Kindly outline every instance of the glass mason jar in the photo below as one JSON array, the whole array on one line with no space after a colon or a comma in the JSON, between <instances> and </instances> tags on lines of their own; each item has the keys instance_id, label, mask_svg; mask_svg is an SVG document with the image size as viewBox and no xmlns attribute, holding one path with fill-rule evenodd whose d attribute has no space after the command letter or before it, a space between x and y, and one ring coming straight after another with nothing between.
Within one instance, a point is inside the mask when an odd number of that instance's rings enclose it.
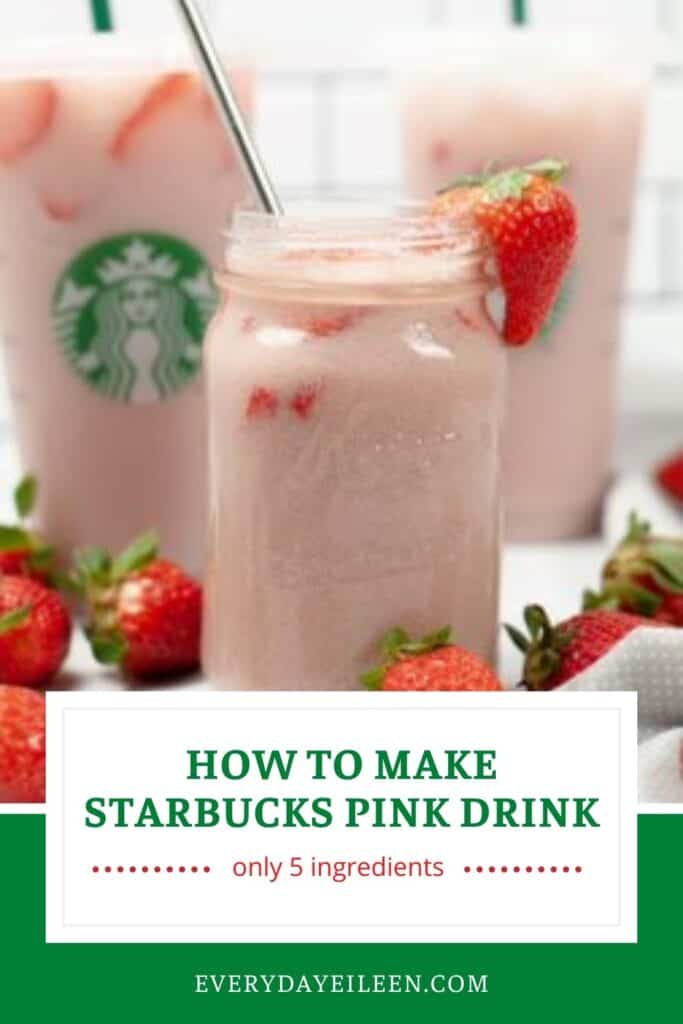
<instances>
[{"instance_id":1,"label":"glass mason jar","mask_svg":"<svg viewBox=\"0 0 683 1024\"><path fill-rule=\"evenodd\" d=\"M493 661L496 643L499 563L499 437L504 395L504 351L483 300L493 283L485 245L471 225L431 221L420 208L363 217L313 208L299 215L275 218L256 213L238 213L228 239L223 303L208 333L206 366L209 409L210 513L204 663L212 684L227 689L355 689L361 673L378 662L382 636L398 625L419 636L449 624L457 641Z\"/></svg>"}]
</instances>

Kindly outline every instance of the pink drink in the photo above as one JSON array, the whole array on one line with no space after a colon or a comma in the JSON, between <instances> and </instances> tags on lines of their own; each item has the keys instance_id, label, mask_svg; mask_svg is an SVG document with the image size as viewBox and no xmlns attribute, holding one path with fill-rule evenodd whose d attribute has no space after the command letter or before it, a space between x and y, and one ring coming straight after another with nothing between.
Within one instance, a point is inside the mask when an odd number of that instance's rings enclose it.
<instances>
[{"instance_id":1,"label":"pink drink","mask_svg":"<svg viewBox=\"0 0 683 1024\"><path fill-rule=\"evenodd\" d=\"M609 474L615 404L615 376L620 324L619 301L623 284L646 79L646 58L599 40L594 45L526 30L438 43L430 49L430 67L402 75L404 171L408 187L415 195L428 196L463 172L474 172L493 159L514 165L553 155L571 161L565 185L577 203L581 228L577 256L548 327L528 350L510 352L508 405L504 449L504 487L506 534L516 540L558 539L586 534L596 528Z\"/></svg>"},{"instance_id":2,"label":"pink drink","mask_svg":"<svg viewBox=\"0 0 683 1024\"><path fill-rule=\"evenodd\" d=\"M69 59L37 49L0 75L0 309L9 382L24 467L40 477L39 526L65 556L74 547L96 543L118 548L143 529L158 528L165 551L195 571L201 566L205 509L204 406L200 369L203 334L219 300L212 269L222 260L219 228L244 190L236 158L226 143L209 98L190 68L190 57L136 54L130 40L104 35L62 47ZM246 76L237 76L243 104L250 98Z\"/></svg>"},{"instance_id":3,"label":"pink drink","mask_svg":"<svg viewBox=\"0 0 683 1024\"><path fill-rule=\"evenodd\" d=\"M210 526L204 666L214 684L229 689L354 689L361 672L377 662L379 642L397 624L418 635L451 623L458 641L492 660L495 652L499 561L499 424L504 382L504 352L484 306L484 256L471 232L452 229L445 243L424 221L393 217L353 220L338 217L272 220L254 214L237 217L227 257L226 301L209 331L207 358L210 436Z\"/></svg>"}]
</instances>

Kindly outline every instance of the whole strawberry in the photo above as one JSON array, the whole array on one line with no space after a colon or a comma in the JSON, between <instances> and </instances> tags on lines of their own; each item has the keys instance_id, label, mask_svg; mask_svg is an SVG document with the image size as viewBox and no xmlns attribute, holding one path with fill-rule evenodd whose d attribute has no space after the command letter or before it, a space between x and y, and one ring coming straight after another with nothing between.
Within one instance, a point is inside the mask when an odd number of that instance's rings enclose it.
<instances>
[{"instance_id":1,"label":"whole strawberry","mask_svg":"<svg viewBox=\"0 0 683 1024\"><path fill-rule=\"evenodd\" d=\"M670 625L683 626L683 537L665 538L653 534L649 523L639 518L636 513L631 513L626 533L603 566L600 592L587 591L584 595L584 608L615 608L652 618Z\"/></svg>"},{"instance_id":2,"label":"whole strawberry","mask_svg":"<svg viewBox=\"0 0 683 1024\"><path fill-rule=\"evenodd\" d=\"M642 617L618 611L606 610L585 611L556 625L552 624L545 610L537 604L525 607L524 616L529 636L509 624L505 628L511 640L524 654L523 683L531 690L549 690L562 685L601 659L631 632L641 626L652 626L653 623Z\"/></svg>"},{"instance_id":3,"label":"whole strawberry","mask_svg":"<svg viewBox=\"0 0 683 1024\"><path fill-rule=\"evenodd\" d=\"M37 483L34 477L28 475L19 483L14 492L14 502L19 525L0 525L0 573L26 576L39 581L47 583L51 581L54 557L54 551L39 534L32 532L26 527L25 522L30 516L34 508L37 495Z\"/></svg>"},{"instance_id":4,"label":"whole strawberry","mask_svg":"<svg viewBox=\"0 0 683 1024\"><path fill-rule=\"evenodd\" d=\"M381 646L383 661L381 666L364 674L360 681L369 689L388 691L499 691L504 688L492 668L476 654L451 642L451 627L444 628L417 641L412 641L404 629L396 628L388 633Z\"/></svg>"},{"instance_id":5,"label":"whole strawberry","mask_svg":"<svg viewBox=\"0 0 683 1024\"><path fill-rule=\"evenodd\" d=\"M667 496L678 503L683 504L683 451L679 451L660 465L655 472L655 480Z\"/></svg>"},{"instance_id":6,"label":"whole strawberry","mask_svg":"<svg viewBox=\"0 0 683 1024\"><path fill-rule=\"evenodd\" d=\"M440 217L471 215L493 249L501 284L507 300L503 337L507 345L522 346L532 340L543 327L551 312L574 251L578 233L576 211L570 197L557 186L568 166L557 160L543 160L529 166L462 177L441 192L431 207L431 215Z\"/></svg>"},{"instance_id":7,"label":"whole strawberry","mask_svg":"<svg viewBox=\"0 0 683 1024\"><path fill-rule=\"evenodd\" d=\"M95 657L100 663L119 665L126 675L140 679L151 679L190 672L199 666L202 608L202 592L199 584L174 563L158 558L158 539L154 533L142 536L116 559L99 548L77 553L74 580L86 599L88 618L86 630Z\"/></svg>"},{"instance_id":8,"label":"whole strawberry","mask_svg":"<svg viewBox=\"0 0 683 1024\"><path fill-rule=\"evenodd\" d=\"M25 576L0 576L0 684L25 687L41 687L50 682L63 664L69 649L71 633L71 623L68 611L60 594Z\"/></svg>"},{"instance_id":9,"label":"whole strawberry","mask_svg":"<svg viewBox=\"0 0 683 1024\"><path fill-rule=\"evenodd\" d=\"M31 690L0 685L0 803L42 803L45 799L45 700L43 695Z\"/></svg>"}]
</instances>

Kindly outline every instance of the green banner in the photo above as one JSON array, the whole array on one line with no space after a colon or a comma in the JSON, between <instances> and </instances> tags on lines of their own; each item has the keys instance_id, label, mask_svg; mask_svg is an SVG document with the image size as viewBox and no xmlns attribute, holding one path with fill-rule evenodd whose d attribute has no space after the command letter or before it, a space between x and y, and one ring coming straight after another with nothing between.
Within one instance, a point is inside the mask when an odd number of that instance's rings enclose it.
<instances>
[{"instance_id":1,"label":"green banner","mask_svg":"<svg viewBox=\"0 0 683 1024\"><path fill-rule=\"evenodd\" d=\"M576 1013L581 1021L633 1020L662 1006L671 1014L680 1001L680 928L683 917L683 888L680 875L683 844L683 817L664 815L639 818L639 940L637 944L451 945L226 945L186 944L46 945L44 941L44 818L40 816L0 816L1 921L0 976L4 1021L136 1021L285 1021L376 1020L376 1014L395 1013L402 1020L415 1013L430 1021L497 1021L521 1018L528 1024ZM406 978L418 978L427 990L434 979L463 978L463 992L389 991L390 986L406 987ZM231 992L229 987L245 989L247 976L256 978L259 992ZM334 984L353 991L332 992ZM211 990L211 974L221 990ZM384 985L386 992L367 990Z\"/></svg>"}]
</instances>

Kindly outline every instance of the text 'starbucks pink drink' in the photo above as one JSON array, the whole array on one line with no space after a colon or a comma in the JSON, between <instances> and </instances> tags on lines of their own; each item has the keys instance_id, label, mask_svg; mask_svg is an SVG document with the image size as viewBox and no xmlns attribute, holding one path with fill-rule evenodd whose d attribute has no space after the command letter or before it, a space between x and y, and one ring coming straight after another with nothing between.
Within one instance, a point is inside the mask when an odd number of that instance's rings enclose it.
<instances>
[{"instance_id":1,"label":"text 'starbucks pink drink'","mask_svg":"<svg viewBox=\"0 0 683 1024\"><path fill-rule=\"evenodd\" d=\"M118 547L144 528L158 528L165 551L196 571L201 561L205 489L203 394L200 370L204 330L218 303L213 271L221 260L220 226L244 190L239 169L204 90L185 58L155 49L112 35L72 41L22 54L0 70L0 315L8 376L24 466L41 480L40 529L64 553L75 546L100 543ZM248 108L249 91L246 76L236 75L242 101Z\"/></svg>"},{"instance_id":2,"label":"text 'starbucks pink drink'","mask_svg":"<svg viewBox=\"0 0 683 1024\"><path fill-rule=\"evenodd\" d=\"M239 213L231 232L225 278L226 299L209 332L206 367L210 426L210 529L206 596L205 669L216 686L247 689L354 689L361 672L375 662L378 643L390 628L401 625L415 636L451 623L457 641L492 660L496 642L499 548L499 424L503 399L505 355L484 306L486 254L472 231L411 216L350 217L325 209L282 219Z\"/></svg>"},{"instance_id":3,"label":"text 'starbucks pink drink'","mask_svg":"<svg viewBox=\"0 0 683 1024\"><path fill-rule=\"evenodd\" d=\"M401 87L404 169L407 188L415 195L428 196L460 174L476 172L493 159L506 164L525 164L549 154L570 161L565 186L576 202L580 214L581 233L576 259L542 337L529 349L511 354L507 419L504 435L504 490L507 536L521 540L559 539L588 533L597 526L601 502L609 479L620 309L647 70L647 57L615 42L521 30L497 34L433 38L402 62Z\"/></svg>"}]
</instances>

